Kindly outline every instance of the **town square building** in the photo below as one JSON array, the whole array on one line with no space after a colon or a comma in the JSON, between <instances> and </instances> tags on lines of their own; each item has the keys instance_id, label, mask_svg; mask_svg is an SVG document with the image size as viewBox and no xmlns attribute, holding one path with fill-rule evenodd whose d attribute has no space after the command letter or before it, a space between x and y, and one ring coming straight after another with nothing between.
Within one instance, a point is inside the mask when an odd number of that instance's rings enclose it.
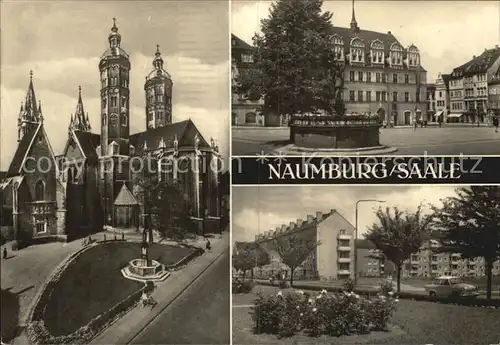
<instances>
[{"instance_id":1,"label":"town square building","mask_svg":"<svg viewBox=\"0 0 500 345\"><path fill-rule=\"evenodd\" d=\"M500 65L496 74L492 76L488 83L488 101L489 105L488 108L490 116L500 116Z\"/></svg>"},{"instance_id":2,"label":"town square building","mask_svg":"<svg viewBox=\"0 0 500 345\"><path fill-rule=\"evenodd\" d=\"M487 49L479 55L474 57L469 61L453 70L450 77L450 113L447 118L453 118L457 121L469 123L488 123L491 119L488 115L488 87L491 80L497 73L500 63L500 48L496 46L493 48Z\"/></svg>"},{"instance_id":3,"label":"town square building","mask_svg":"<svg viewBox=\"0 0 500 345\"><path fill-rule=\"evenodd\" d=\"M396 125L410 125L415 120L427 120L426 84L427 72L421 65L419 48L412 44L406 48L390 31L384 33L367 30L360 28L357 23L353 5L352 18L349 28L333 26L332 37L334 47L338 60L345 63L343 98L346 106L346 114L378 114L383 121L392 123ZM235 67L245 68L245 64L240 62L242 56L247 56L250 64L252 47L233 35L234 46L232 50ZM247 117L243 113L248 109L251 115L248 101L243 102L242 96L233 96L233 123L242 124L247 122ZM286 119L279 114L266 114L265 119L258 118L255 124L269 126L286 125ZM249 120L253 120L254 116L248 115Z\"/></svg>"},{"instance_id":4,"label":"town square building","mask_svg":"<svg viewBox=\"0 0 500 345\"><path fill-rule=\"evenodd\" d=\"M450 111L449 83L450 74L443 74L439 73L435 83L435 113L431 121L434 122L438 122L440 121L444 123L448 122L447 118Z\"/></svg>"},{"instance_id":5,"label":"town square building","mask_svg":"<svg viewBox=\"0 0 500 345\"><path fill-rule=\"evenodd\" d=\"M2 195L2 226L10 226L15 233L32 230L34 236L60 235L75 238L101 229L105 224L119 228L138 229L144 222L143 216L146 212L139 188L140 181L149 171L137 168L136 164L152 161L156 167L163 162L169 162L174 168L154 169L153 173L158 174L161 181L177 181L189 205L191 219L197 224L199 231L214 226L218 227L220 212L219 185L219 151L216 143L212 138L208 143L190 119L178 122L172 122L172 97L173 83L170 75L164 68L164 62L158 46L152 61L152 68L144 83L146 131L130 134L130 81L131 61L121 44L122 38L114 22L108 38L109 47L102 55L96 70L100 78L100 123L93 126L100 128L100 134L92 133L88 115L85 111L81 87L79 89L75 112L71 116L67 133L68 139L62 155L55 156L44 128L42 106L36 99L33 77L31 71L27 94L18 117L18 145L7 172L0 183ZM42 168L35 166L39 162L44 162Z\"/></svg>"}]
</instances>

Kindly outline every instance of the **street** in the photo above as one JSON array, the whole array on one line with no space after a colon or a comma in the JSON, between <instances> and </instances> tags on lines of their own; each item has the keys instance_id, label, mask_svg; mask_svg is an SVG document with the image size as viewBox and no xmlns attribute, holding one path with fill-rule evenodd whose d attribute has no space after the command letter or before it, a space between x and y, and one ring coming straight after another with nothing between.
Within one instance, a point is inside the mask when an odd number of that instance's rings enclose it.
<instances>
[{"instance_id":1,"label":"street","mask_svg":"<svg viewBox=\"0 0 500 345\"><path fill-rule=\"evenodd\" d=\"M500 154L500 133L495 133L492 127L430 127L428 128L419 128L415 131L411 128L405 128L381 129L380 140L381 144L399 149L390 155L489 155ZM254 155L263 151L267 153L285 146L289 137L289 128L266 128L260 129L239 127L232 129L232 155Z\"/></svg>"},{"instance_id":2,"label":"street","mask_svg":"<svg viewBox=\"0 0 500 345\"><path fill-rule=\"evenodd\" d=\"M153 321L130 342L130 344L230 344L230 293L229 282L230 278L229 251L225 251L217 261L213 264L177 298Z\"/></svg>"}]
</instances>

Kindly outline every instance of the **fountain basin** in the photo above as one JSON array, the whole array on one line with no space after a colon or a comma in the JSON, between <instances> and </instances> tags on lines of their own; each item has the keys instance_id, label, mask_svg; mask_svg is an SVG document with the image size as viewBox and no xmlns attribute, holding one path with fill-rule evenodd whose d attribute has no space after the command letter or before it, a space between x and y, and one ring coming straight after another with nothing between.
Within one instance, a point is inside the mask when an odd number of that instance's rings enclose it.
<instances>
[{"instance_id":1,"label":"fountain basin","mask_svg":"<svg viewBox=\"0 0 500 345\"><path fill-rule=\"evenodd\" d=\"M135 259L131 260L127 266L120 271L125 278L137 281L144 282L150 281L157 282L165 280L170 274L165 268L162 264L154 260L150 260L149 265L145 259Z\"/></svg>"}]
</instances>

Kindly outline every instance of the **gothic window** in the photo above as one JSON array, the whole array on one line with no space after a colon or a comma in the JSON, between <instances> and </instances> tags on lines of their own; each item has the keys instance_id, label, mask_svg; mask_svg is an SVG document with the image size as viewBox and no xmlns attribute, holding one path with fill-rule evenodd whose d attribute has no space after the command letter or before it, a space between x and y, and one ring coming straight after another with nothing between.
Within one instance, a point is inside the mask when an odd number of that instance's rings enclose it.
<instances>
[{"instance_id":1,"label":"gothic window","mask_svg":"<svg viewBox=\"0 0 500 345\"><path fill-rule=\"evenodd\" d=\"M107 114L105 113L103 113L102 118L102 123L104 127L107 123Z\"/></svg>"},{"instance_id":2,"label":"gothic window","mask_svg":"<svg viewBox=\"0 0 500 345\"><path fill-rule=\"evenodd\" d=\"M104 110L107 106L107 99L108 98L104 97L102 99L102 107Z\"/></svg>"},{"instance_id":3,"label":"gothic window","mask_svg":"<svg viewBox=\"0 0 500 345\"><path fill-rule=\"evenodd\" d=\"M13 193L13 212L16 213L18 209L18 194L19 184L16 182L14 186Z\"/></svg>"},{"instance_id":4,"label":"gothic window","mask_svg":"<svg viewBox=\"0 0 500 345\"><path fill-rule=\"evenodd\" d=\"M127 124L127 118L126 114L122 114L122 121L121 125L123 126L127 126L128 122Z\"/></svg>"},{"instance_id":5,"label":"gothic window","mask_svg":"<svg viewBox=\"0 0 500 345\"><path fill-rule=\"evenodd\" d=\"M117 96L111 96L111 102L110 102L112 107L116 107L117 105Z\"/></svg>"},{"instance_id":6,"label":"gothic window","mask_svg":"<svg viewBox=\"0 0 500 345\"><path fill-rule=\"evenodd\" d=\"M118 115L114 113L110 115L110 124L113 126L117 126L118 124Z\"/></svg>"},{"instance_id":7,"label":"gothic window","mask_svg":"<svg viewBox=\"0 0 500 345\"><path fill-rule=\"evenodd\" d=\"M43 181L41 180L40 180L36 182L35 187L35 201L41 201L45 200L45 185Z\"/></svg>"},{"instance_id":8,"label":"gothic window","mask_svg":"<svg viewBox=\"0 0 500 345\"><path fill-rule=\"evenodd\" d=\"M113 142L109 144L109 151L110 155L118 155L119 153L119 145L115 142L113 140Z\"/></svg>"},{"instance_id":9,"label":"gothic window","mask_svg":"<svg viewBox=\"0 0 500 345\"><path fill-rule=\"evenodd\" d=\"M153 121L153 119L154 111L150 111L148 114L148 122Z\"/></svg>"}]
</instances>

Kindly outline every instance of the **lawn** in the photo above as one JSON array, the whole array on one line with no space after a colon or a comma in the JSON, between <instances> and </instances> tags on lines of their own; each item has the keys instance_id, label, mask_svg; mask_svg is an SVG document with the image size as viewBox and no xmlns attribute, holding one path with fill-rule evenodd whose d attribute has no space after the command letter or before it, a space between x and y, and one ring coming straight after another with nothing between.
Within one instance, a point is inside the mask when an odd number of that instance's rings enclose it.
<instances>
[{"instance_id":1,"label":"lawn","mask_svg":"<svg viewBox=\"0 0 500 345\"><path fill-rule=\"evenodd\" d=\"M256 293L251 294L239 295L233 295L233 344L289 344L293 343L308 344L328 343L335 344L359 344L363 343L378 344L423 344L427 343L442 344L496 344L500 338L500 329L497 324L500 319L500 309L494 309L460 306L408 300L400 300L396 311L391 322L393 326L390 333L374 333L367 335L333 338L322 337L318 339L301 336L296 336L291 339L278 340L276 336L270 335L254 335L251 329L253 324L249 312ZM254 291L267 294L276 293L279 289L272 287L257 286Z\"/></svg>"},{"instance_id":2,"label":"lawn","mask_svg":"<svg viewBox=\"0 0 500 345\"><path fill-rule=\"evenodd\" d=\"M56 336L70 334L89 322L90 320L108 310L131 294L141 288L142 284L123 277L120 270L127 265L130 260L140 257L140 243L126 242L112 242L94 247L82 253L66 270L57 284L45 310L44 319L46 325L51 334ZM166 265L174 264L191 253L194 249L176 247L154 243L150 249L150 257Z\"/></svg>"}]
</instances>

